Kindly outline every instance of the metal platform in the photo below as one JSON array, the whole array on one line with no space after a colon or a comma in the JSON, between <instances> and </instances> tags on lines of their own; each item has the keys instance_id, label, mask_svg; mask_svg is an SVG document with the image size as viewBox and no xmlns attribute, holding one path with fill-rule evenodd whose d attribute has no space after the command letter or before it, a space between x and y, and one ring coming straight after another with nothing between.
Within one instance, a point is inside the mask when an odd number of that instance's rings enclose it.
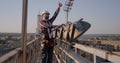
<instances>
[{"instance_id":1,"label":"metal platform","mask_svg":"<svg viewBox=\"0 0 120 63\"><path fill-rule=\"evenodd\" d=\"M103 50L96 48L80 44L76 43L73 45L71 45L63 41L58 40L57 39L58 43L55 47L54 50L54 54L53 63L100 63L98 62L106 63L104 62L111 63L119 63L120 61L120 56L119 54L120 52L112 52L104 50ZM38 39L36 39L32 41L28 43L27 42L26 49L27 47L26 54L26 60L27 62L25 63L40 63L40 59L41 57L40 52L41 54L40 47L40 40ZM16 48L18 49L13 50L1 57L0 58L0 63L22 63L22 52L21 48Z\"/></svg>"}]
</instances>

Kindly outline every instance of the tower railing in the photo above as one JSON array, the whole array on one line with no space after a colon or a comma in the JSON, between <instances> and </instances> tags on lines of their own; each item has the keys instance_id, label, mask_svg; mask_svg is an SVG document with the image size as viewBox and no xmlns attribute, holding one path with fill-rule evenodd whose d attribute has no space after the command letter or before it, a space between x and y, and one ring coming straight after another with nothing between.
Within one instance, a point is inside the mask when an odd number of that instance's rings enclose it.
<instances>
[{"instance_id":1,"label":"tower railing","mask_svg":"<svg viewBox=\"0 0 120 63\"><path fill-rule=\"evenodd\" d=\"M112 52L104 50L89 46L81 44L74 42L72 43L58 39L54 40L58 43L57 44L54 49L54 53L58 63L119 63L120 61L120 55L118 54L115 53L117 52ZM41 59L41 51L40 47L41 43L40 44L41 40L38 38L36 39L31 41L27 43L26 48L26 63L40 63ZM23 53L21 48L15 48L17 49L13 50L1 57L0 58L0 63L22 63Z\"/></svg>"},{"instance_id":2,"label":"tower railing","mask_svg":"<svg viewBox=\"0 0 120 63\"><path fill-rule=\"evenodd\" d=\"M57 58L57 60L61 61L58 63L119 63L120 61L120 55L119 55L114 52L112 52L100 49L93 47L92 47L85 45L74 42L73 43L75 44L72 44L69 42L61 40L58 39L57 42L58 40L58 44L55 48L55 54Z\"/></svg>"},{"instance_id":3,"label":"tower railing","mask_svg":"<svg viewBox=\"0 0 120 63\"><path fill-rule=\"evenodd\" d=\"M26 48L26 57L25 55L26 59L26 62L24 63L40 63L40 56L41 58L40 53L41 53L40 44L40 39L38 38L34 40L27 43ZM15 48L17 49L13 50L1 57L0 58L0 63L22 63L23 53L22 48Z\"/></svg>"}]
</instances>

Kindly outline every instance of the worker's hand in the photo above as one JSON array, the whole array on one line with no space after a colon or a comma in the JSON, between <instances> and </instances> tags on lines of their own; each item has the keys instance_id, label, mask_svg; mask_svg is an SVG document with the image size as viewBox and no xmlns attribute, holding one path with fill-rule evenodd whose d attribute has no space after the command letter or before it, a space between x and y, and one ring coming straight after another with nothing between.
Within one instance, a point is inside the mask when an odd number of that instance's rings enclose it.
<instances>
[{"instance_id":1,"label":"worker's hand","mask_svg":"<svg viewBox=\"0 0 120 63\"><path fill-rule=\"evenodd\" d=\"M65 26L65 24L61 24L61 25L58 26L61 27Z\"/></svg>"},{"instance_id":2,"label":"worker's hand","mask_svg":"<svg viewBox=\"0 0 120 63\"><path fill-rule=\"evenodd\" d=\"M61 8L62 7L62 3L59 2L59 4L58 8Z\"/></svg>"},{"instance_id":3,"label":"worker's hand","mask_svg":"<svg viewBox=\"0 0 120 63\"><path fill-rule=\"evenodd\" d=\"M45 34L42 34L41 39L44 40L45 40Z\"/></svg>"}]
</instances>

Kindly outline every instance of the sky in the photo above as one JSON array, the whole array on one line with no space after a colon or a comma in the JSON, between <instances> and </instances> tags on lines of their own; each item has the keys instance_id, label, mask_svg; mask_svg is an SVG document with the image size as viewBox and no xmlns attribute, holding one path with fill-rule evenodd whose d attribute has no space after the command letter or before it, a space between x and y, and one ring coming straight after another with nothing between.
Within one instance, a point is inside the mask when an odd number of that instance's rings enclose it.
<instances>
[{"instance_id":1,"label":"sky","mask_svg":"<svg viewBox=\"0 0 120 63\"><path fill-rule=\"evenodd\" d=\"M120 34L120 0L74 0L74 3L72 9L69 13L69 21L73 22L76 21L81 18L85 18L82 20L89 22L91 24L91 28L85 33L88 34ZM22 0L0 0L0 32L13 32L21 33L22 21ZM45 10L49 11L51 15L50 16L51 18L54 13L58 5L58 2L60 1L63 5L58 16L53 24L59 24L66 23L65 18L66 15L63 9L66 0L32 0L28 0L28 11L27 28L27 32L30 33L34 33L36 32L37 22L37 15L40 14L41 14L41 12Z\"/></svg>"}]
</instances>

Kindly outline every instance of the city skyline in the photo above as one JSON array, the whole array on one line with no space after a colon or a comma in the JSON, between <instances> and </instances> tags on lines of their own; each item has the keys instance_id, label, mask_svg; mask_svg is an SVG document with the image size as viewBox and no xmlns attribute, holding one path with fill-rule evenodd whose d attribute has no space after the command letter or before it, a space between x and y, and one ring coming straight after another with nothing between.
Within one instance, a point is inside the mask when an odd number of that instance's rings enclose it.
<instances>
[{"instance_id":1,"label":"city skyline","mask_svg":"<svg viewBox=\"0 0 120 63\"><path fill-rule=\"evenodd\" d=\"M69 15L69 19L72 23L73 22L81 18L85 18L83 20L87 21L88 22L92 25L90 29L87 32L87 34L120 34L120 28L119 30L120 24L120 12L119 14L120 8L120 0L88 0L74 0L74 3L71 11ZM22 18L22 0L4 0L0 1L0 32L16 32L20 33L21 32ZM37 15L41 13L42 11L47 10L51 13L50 17L52 16L57 7L58 3L58 1L60 1L63 5L59 14L57 18L54 23L55 24L59 24L66 23L65 18L65 12L63 11L65 0L37 0L33 1L34 0L29 0L28 3L28 24L27 29L28 27L28 33L34 33L36 32L37 22Z\"/></svg>"}]
</instances>

